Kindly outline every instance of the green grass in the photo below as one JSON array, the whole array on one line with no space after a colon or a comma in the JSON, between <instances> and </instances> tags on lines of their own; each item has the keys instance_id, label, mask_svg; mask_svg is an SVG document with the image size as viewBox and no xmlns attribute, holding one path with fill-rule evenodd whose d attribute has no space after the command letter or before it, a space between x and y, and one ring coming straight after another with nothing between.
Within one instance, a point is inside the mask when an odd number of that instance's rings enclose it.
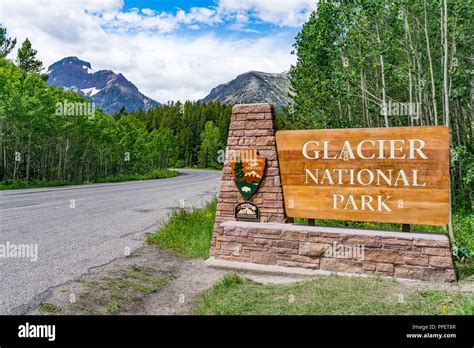
<instances>
[{"instance_id":1,"label":"green grass","mask_svg":"<svg viewBox=\"0 0 474 348\"><path fill-rule=\"evenodd\" d=\"M38 310L41 312L54 313L61 311L61 308L55 305L56 304L46 303L42 303L38 306Z\"/></svg>"},{"instance_id":2,"label":"green grass","mask_svg":"<svg viewBox=\"0 0 474 348\"><path fill-rule=\"evenodd\" d=\"M315 280L283 285L261 285L245 280L234 273L227 275L211 289L203 293L201 302L195 313L199 315L392 315L401 314L438 315L447 314L470 315L474 314L474 296L460 292L424 291L407 291L404 285L393 280L376 277L345 277L334 275L322 277ZM400 303L400 294L404 300Z\"/></svg>"},{"instance_id":3,"label":"green grass","mask_svg":"<svg viewBox=\"0 0 474 348\"><path fill-rule=\"evenodd\" d=\"M167 169L154 169L154 170L141 174L134 173L130 174L123 174L90 180L60 180L38 181L30 181L28 182L20 180L12 181L14 180L9 180L0 182L0 190L34 188L58 186L75 185L98 183L104 183L128 181L141 180L159 179L175 177L179 175L179 173L175 171Z\"/></svg>"},{"instance_id":4,"label":"green grass","mask_svg":"<svg viewBox=\"0 0 474 348\"><path fill-rule=\"evenodd\" d=\"M164 248L173 250L182 256L191 258L198 257L206 257L208 256L212 235L212 231L215 218L217 200L215 199L202 209L196 209L189 211L183 209L173 212L168 222L156 232L148 236L148 242L151 244L156 244Z\"/></svg>"},{"instance_id":5,"label":"green grass","mask_svg":"<svg viewBox=\"0 0 474 348\"><path fill-rule=\"evenodd\" d=\"M474 275L474 213L466 214L459 214L454 215L453 219L455 240L454 247L458 247L467 246L470 250L473 256L464 258L457 258L455 263L458 274L459 279L464 279L473 275Z\"/></svg>"}]
</instances>

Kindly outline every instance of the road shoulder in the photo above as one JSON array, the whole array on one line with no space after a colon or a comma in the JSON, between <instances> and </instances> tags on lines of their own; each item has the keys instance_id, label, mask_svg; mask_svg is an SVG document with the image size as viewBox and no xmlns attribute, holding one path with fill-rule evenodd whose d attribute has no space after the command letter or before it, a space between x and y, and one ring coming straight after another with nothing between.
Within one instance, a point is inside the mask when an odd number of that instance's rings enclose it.
<instances>
[{"instance_id":1,"label":"road shoulder","mask_svg":"<svg viewBox=\"0 0 474 348\"><path fill-rule=\"evenodd\" d=\"M172 251L168 251L152 245L146 245L134 251L130 256L116 259L107 264L93 269L89 272L74 280L51 290L50 294L46 296L40 305L30 310L27 314L85 315L83 314L165 315L192 314L200 298L202 292L212 287L223 275L226 271L209 268L205 264L204 259L184 259Z\"/></svg>"}]
</instances>

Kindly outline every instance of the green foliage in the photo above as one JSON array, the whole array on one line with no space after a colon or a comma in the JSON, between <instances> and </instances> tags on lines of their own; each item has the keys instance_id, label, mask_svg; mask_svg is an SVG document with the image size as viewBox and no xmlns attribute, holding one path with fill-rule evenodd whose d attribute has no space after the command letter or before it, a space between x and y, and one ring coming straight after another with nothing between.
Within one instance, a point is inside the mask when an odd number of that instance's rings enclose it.
<instances>
[{"instance_id":1,"label":"green foliage","mask_svg":"<svg viewBox=\"0 0 474 348\"><path fill-rule=\"evenodd\" d=\"M201 167L206 168L217 168L221 165L218 162L218 150L222 148L220 137L220 132L218 128L214 125L213 121L207 121L204 129L201 135L201 145L198 158L198 162Z\"/></svg>"},{"instance_id":2,"label":"green foliage","mask_svg":"<svg viewBox=\"0 0 474 348\"><path fill-rule=\"evenodd\" d=\"M463 190L458 190L455 192L457 200L462 202L461 208L466 211L471 211L471 196L474 189L474 153L472 152L465 146L460 146L455 147L452 151L452 155L451 174L454 181L458 183L458 186L463 188Z\"/></svg>"},{"instance_id":3,"label":"green foliage","mask_svg":"<svg viewBox=\"0 0 474 348\"><path fill-rule=\"evenodd\" d=\"M86 98L74 92L47 85L40 73L43 68L41 61L35 58L37 53L27 38L18 51L17 66L5 58L17 41L7 38L6 29L0 27L0 188L14 188L59 185L70 183L101 182L172 176L176 174L161 170L175 164L185 166L220 167L217 150L222 150L227 139L228 126L232 107L218 103L171 103L146 111L126 112L124 108L111 117L100 110L95 110Z\"/></svg>"},{"instance_id":4,"label":"green foliage","mask_svg":"<svg viewBox=\"0 0 474 348\"><path fill-rule=\"evenodd\" d=\"M453 218L455 241L452 246L453 248L453 255L455 259L459 278L462 279L469 277L474 274L474 213L458 212L460 213L455 214Z\"/></svg>"},{"instance_id":5,"label":"green foliage","mask_svg":"<svg viewBox=\"0 0 474 348\"><path fill-rule=\"evenodd\" d=\"M6 57L14 48L15 47L17 42L16 38L12 39L7 36L7 32L6 28L5 28L0 25L0 58L6 58Z\"/></svg>"},{"instance_id":6,"label":"green foliage","mask_svg":"<svg viewBox=\"0 0 474 348\"><path fill-rule=\"evenodd\" d=\"M177 154L173 163L176 167L190 167L195 166L215 168L221 167L223 163L218 156L218 151L223 150L227 141L228 129L230 121L232 107L215 102L204 103L188 101L184 103L178 102L172 102L146 111L124 112L116 114L115 117L126 114L135 118L143 122L149 131L157 129L166 129L170 131L172 135L176 137Z\"/></svg>"},{"instance_id":7,"label":"green foliage","mask_svg":"<svg viewBox=\"0 0 474 348\"><path fill-rule=\"evenodd\" d=\"M43 64L40 60L36 59L37 50L33 49L31 43L27 37L19 49L17 53L17 57L16 62L18 66L26 72L32 74L39 74L44 69Z\"/></svg>"},{"instance_id":8,"label":"green foliage","mask_svg":"<svg viewBox=\"0 0 474 348\"><path fill-rule=\"evenodd\" d=\"M195 209L191 211L183 209L173 212L167 223L161 227L158 231L148 236L148 242L152 244L157 244L165 248L173 250L186 257L208 257L216 211L217 200L214 200L202 209Z\"/></svg>"},{"instance_id":9,"label":"green foliage","mask_svg":"<svg viewBox=\"0 0 474 348\"><path fill-rule=\"evenodd\" d=\"M474 213L459 212L454 214L453 218L454 234L457 246L468 246L472 250L474 250Z\"/></svg>"},{"instance_id":10,"label":"green foliage","mask_svg":"<svg viewBox=\"0 0 474 348\"><path fill-rule=\"evenodd\" d=\"M28 73L7 60L0 58L0 145L0 182L2 186L11 188L15 187L46 186L53 184L92 182L105 182L151 178L169 177L176 174L162 170L176 159L177 151L176 138L169 129L155 129L149 132L143 122L130 115L124 114L117 118L103 114L101 110L94 110L90 107L93 113L83 113L84 109L73 108L74 113L67 113L70 105L89 105L85 98L73 92L47 85L39 75Z\"/></svg>"}]
</instances>

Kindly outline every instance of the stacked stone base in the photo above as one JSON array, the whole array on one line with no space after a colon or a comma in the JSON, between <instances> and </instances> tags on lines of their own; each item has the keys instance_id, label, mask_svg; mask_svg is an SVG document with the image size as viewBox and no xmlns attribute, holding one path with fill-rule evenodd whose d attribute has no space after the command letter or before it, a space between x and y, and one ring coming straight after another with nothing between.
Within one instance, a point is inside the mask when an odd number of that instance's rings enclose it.
<instances>
[{"instance_id":1,"label":"stacked stone base","mask_svg":"<svg viewBox=\"0 0 474 348\"><path fill-rule=\"evenodd\" d=\"M293 267L334 272L376 275L426 281L455 281L456 277L451 256L449 239L446 235L431 233L408 233L392 231L364 230L276 223L266 223L235 221L225 221L220 224L220 232L216 237L213 255L215 260L227 260L288 267ZM328 248L335 250L342 245L364 251L355 257L327 252Z\"/></svg>"}]
</instances>

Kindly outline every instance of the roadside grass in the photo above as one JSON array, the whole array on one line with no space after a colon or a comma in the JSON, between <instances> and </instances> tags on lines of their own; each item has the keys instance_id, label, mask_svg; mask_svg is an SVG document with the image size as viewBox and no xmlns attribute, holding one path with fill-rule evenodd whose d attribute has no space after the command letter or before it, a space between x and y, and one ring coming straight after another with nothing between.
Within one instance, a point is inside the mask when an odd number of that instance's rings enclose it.
<instances>
[{"instance_id":1,"label":"roadside grass","mask_svg":"<svg viewBox=\"0 0 474 348\"><path fill-rule=\"evenodd\" d=\"M346 277L334 275L324 276L314 280L282 285L261 285L242 278L234 273L226 275L211 289L203 293L200 304L194 314L203 315L398 315L410 314L417 315L474 315L474 295L457 292L449 292L430 290L418 290L412 291L404 285L394 280L377 277Z\"/></svg>"},{"instance_id":2,"label":"roadside grass","mask_svg":"<svg viewBox=\"0 0 474 348\"><path fill-rule=\"evenodd\" d=\"M178 255L189 258L204 257L208 257L212 234L213 224L214 224L217 201L215 198L203 208L190 211L183 209L178 210L172 213L167 223L160 228L155 233L148 235L148 242L151 244L156 244L166 249L170 249L178 253Z\"/></svg>"},{"instance_id":3,"label":"roadside grass","mask_svg":"<svg viewBox=\"0 0 474 348\"><path fill-rule=\"evenodd\" d=\"M39 181L28 181L30 182L9 180L0 182L0 190L18 189L35 188L59 186L99 183L105 183L129 181L159 179L174 177L180 175L177 171L166 169L154 169L154 170L141 174L134 173L130 174L123 174L90 180L61 180Z\"/></svg>"},{"instance_id":4,"label":"roadside grass","mask_svg":"<svg viewBox=\"0 0 474 348\"><path fill-rule=\"evenodd\" d=\"M38 306L38 310L41 312L50 313L56 313L61 311L61 308L51 303L42 303Z\"/></svg>"},{"instance_id":5,"label":"roadside grass","mask_svg":"<svg viewBox=\"0 0 474 348\"><path fill-rule=\"evenodd\" d=\"M456 267L458 274L459 279L464 279L470 277L474 274L474 213L468 214L456 214L453 219L455 240L454 247L467 247L471 254L470 256L462 257L456 257Z\"/></svg>"},{"instance_id":6,"label":"roadside grass","mask_svg":"<svg viewBox=\"0 0 474 348\"><path fill-rule=\"evenodd\" d=\"M153 270L141 265L133 264L127 268L114 272L113 276L104 276L97 280L84 279L80 281L85 289L79 295L75 303L71 304L72 308L84 314L119 314L139 305L145 296L156 292L161 287L167 283L168 279L157 277Z\"/></svg>"}]
</instances>

